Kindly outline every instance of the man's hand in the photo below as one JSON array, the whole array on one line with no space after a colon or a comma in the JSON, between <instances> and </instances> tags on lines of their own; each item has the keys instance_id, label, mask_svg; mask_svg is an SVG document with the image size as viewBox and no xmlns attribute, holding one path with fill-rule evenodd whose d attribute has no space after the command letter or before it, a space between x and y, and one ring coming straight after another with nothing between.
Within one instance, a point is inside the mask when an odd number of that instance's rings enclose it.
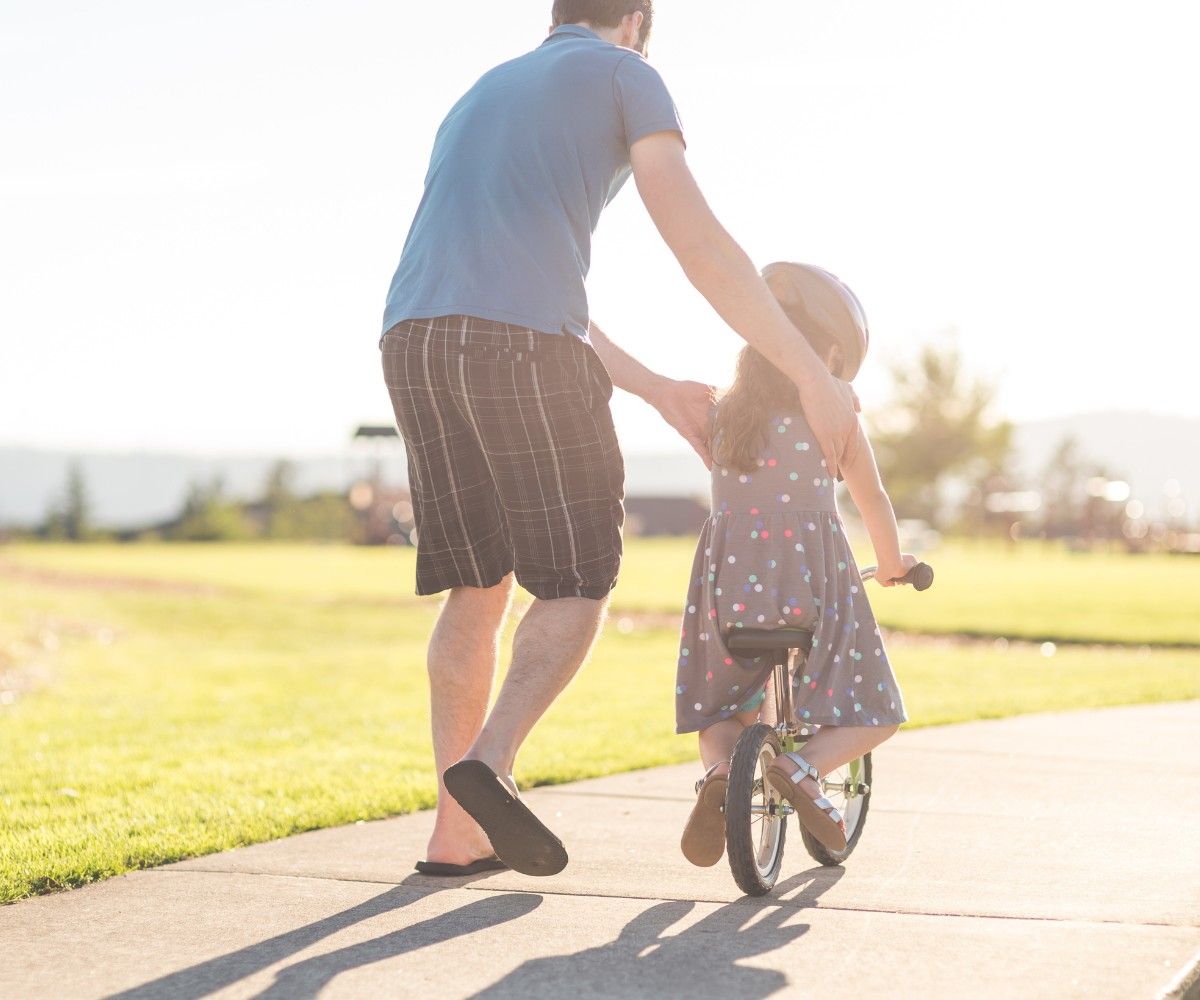
<instances>
[{"instance_id":1,"label":"man's hand","mask_svg":"<svg viewBox=\"0 0 1200 1000\"><path fill-rule=\"evenodd\" d=\"M711 470L712 462L709 435L710 412L714 397L714 387L691 381L678 381L664 378L654 392L647 397L647 402L654 406L666 422L676 430L692 447L701 458L707 468Z\"/></svg>"},{"instance_id":2,"label":"man's hand","mask_svg":"<svg viewBox=\"0 0 1200 1000\"><path fill-rule=\"evenodd\" d=\"M836 477L840 470L852 464L859 447L858 399L848 384L830 375L826 377L807 381L799 387L802 408L824 458L831 477Z\"/></svg>"},{"instance_id":3,"label":"man's hand","mask_svg":"<svg viewBox=\"0 0 1200 1000\"><path fill-rule=\"evenodd\" d=\"M629 150L635 180L649 214L687 276L729 326L798 385L804 410L832 477L852 462L859 444L855 397L846 383L835 380L801 332L792 324L752 262L714 216L687 164L683 142L678 133L667 131L642 137Z\"/></svg>"},{"instance_id":4,"label":"man's hand","mask_svg":"<svg viewBox=\"0 0 1200 1000\"><path fill-rule=\"evenodd\" d=\"M612 342L596 323L592 322L590 332L592 345L609 373L614 385L639 397L654 407L668 424L678 431L704 461L706 467L712 469L709 436L709 417L715 391L713 387L690 381L677 381L653 372Z\"/></svg>"}]
</instances>

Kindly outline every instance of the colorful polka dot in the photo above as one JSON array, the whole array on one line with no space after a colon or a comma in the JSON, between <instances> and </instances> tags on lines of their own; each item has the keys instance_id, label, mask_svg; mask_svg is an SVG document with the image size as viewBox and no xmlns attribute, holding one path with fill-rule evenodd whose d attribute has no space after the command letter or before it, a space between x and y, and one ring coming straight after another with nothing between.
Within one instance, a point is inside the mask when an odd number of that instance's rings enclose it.
<instances>
[{"instance_id":1,"label":"colorful polka dot","mask_svg":"<svg viewBox=\"0 0 1200 1000\"><path fill-rule=\"evenodd\" d=\"M839 516L832 508L801 522L805 507L830 507L836 485L818 448L812 442L795 439L808 430L802 421L779 415L768 426L783 434L789 426L798 432L789 450L783 444L762 450L749 474L722 468L714 469L715 504L708 535L699 545L709 572L694 577L685 604L676 692L681 709L688 717L688 685L726 691L730 704L718 706L696 702L695 712L715 722L739 710L743 666L719 640L739 628L818 624L822 635L797 686L797 717L839 724L875 725L896 721L898 699L861 581L854 567ZM865 711L858 689L880 693L879 704L893 697L891 716L873 704L874 716ZM732 608L728 621L720 622L719 607ZM870 665L862 662L871 647L877 652ZM827 692L819 708L814 703L819 690ZM746 489L731 489L730 474ZM738 603L726 604L723 597L737 594ZM875 645L863 637L873 630ZM797 540L803 536L814 540L805 544Z\"/></svg>"}]
</instances>

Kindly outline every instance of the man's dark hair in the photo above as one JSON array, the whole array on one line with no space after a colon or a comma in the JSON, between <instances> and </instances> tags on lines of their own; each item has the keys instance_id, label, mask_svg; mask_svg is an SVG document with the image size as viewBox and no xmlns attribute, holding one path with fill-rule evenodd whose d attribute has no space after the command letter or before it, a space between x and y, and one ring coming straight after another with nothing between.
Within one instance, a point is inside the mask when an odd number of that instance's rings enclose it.
<instances>
[{"instance_id":1,"label":"man's dark hair","mask_svg":"<svg viewBox=\"0 0 1200 1000\"><path fill-rule=\"evenodd\" d=\"M653 22L654 10L654 0L554 0L551 23L555 26L585 22L597 27L608 28L618 27L625 16L640 11L644 18L639 38L639 46L644 52L647 47Z\"/></svg>"}]
</instances>

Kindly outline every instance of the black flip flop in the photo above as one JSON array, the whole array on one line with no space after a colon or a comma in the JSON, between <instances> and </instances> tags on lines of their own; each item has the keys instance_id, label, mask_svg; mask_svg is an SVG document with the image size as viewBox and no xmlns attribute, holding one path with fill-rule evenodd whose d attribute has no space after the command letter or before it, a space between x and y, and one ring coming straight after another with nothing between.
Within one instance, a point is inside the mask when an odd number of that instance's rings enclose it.
<instances>
[{"instance_id":1,"label":"black flip flop","mask_svg":"<svg viewBox=\"0 0 1200 1000\"><path fill-rule=\"evenodd\" d=\"M478 760L463 760L451 767L443 774L446 789L486 833L499 859L511 869L525 875L548 876L558 874L566 867L568 856L560 840L513 794L490 767Z\"/></svg>"},{"instance_id":2,"label":"black flip flop","mask_svg":"<svg viewBox=\"0 0 1200 1000\"><path fill-rule=\"evenodd\" d=\"M422 861L418 861L415 865L415 870L419 873L427 876L442 877L459 877L475 875L491 871L505 870L509 867L495 855L491 857L480 859L467 865Z\"/></svg>"}]
</instances>

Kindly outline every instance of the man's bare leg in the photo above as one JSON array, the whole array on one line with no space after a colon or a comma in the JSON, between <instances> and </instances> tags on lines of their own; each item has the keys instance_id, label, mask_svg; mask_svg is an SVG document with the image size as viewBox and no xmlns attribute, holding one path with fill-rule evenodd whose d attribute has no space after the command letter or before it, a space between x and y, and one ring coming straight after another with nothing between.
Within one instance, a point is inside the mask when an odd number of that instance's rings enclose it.
<instances>
[{"instance_id":1,"label":"man's bare leg","mask_svg":"<svg viewBox=\"0 0 1200 1000\"><path fill-rule=\"evenodd\" d=\"M485 834L445 789L441 777L447 767L461 759L479 735L485 718L492 685L498 663L500 638L513 591L513 579L510 573L498 586L486 589L454 588L442 608L429 645L427 664L430 681L433 742L439 786L435 824L425 857L427 861L463 865L492 855L492 849Z\"/></svg>"},{"instance_id":2,"label":"man's bare leg","mask_svg":"<svg viewBox=\"0 0 1200 1000\"><path fill-rule=\"evenodd\" d=\"M517 752L532 728L575 675L587 656L603 622L607 601L578 598L565 598L556 600L535 600L518 627L514 638L512 662L495 705L473 745L463 756L482 761L501 777L511 775Z\"/></svg>"}]
</instances>

